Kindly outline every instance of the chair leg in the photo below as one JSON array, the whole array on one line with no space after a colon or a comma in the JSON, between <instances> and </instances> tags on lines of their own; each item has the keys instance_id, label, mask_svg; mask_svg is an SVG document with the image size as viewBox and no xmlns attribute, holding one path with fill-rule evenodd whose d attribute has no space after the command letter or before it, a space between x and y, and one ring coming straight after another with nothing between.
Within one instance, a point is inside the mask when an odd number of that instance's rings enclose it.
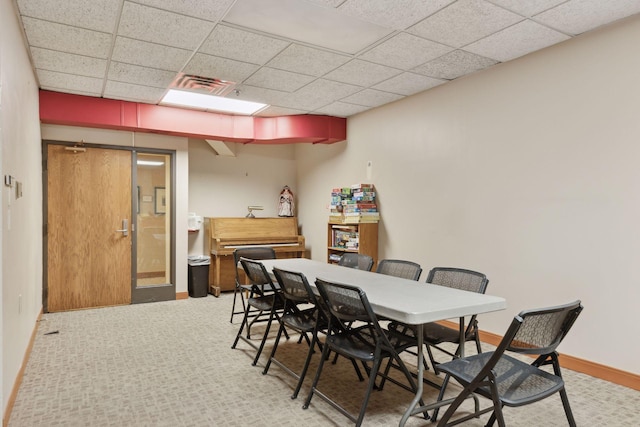
<instances>
[{"instance_id":1,"label":"chair leg","mask_svg":"<svg viewBox=\"0 0 640 427\"><path fill-rule=\"evenodd\" d=\"M506 427L506 426L503 415L501 406L499 404L499 406L495 408L490 417L485 427L492 427L497 419L498 423L499 427Z\"/></svg>"},{"instance_id":2,"label":"chair leg","mask_svg":"<svg viewBox=\"0 0 640 427\"><path fill-rule=\"evenodd\" d=\"M454 401L450 404L442 418L437 425L439 427L445 427L450 418L451 418L458 408L466 399L471 393L470 387L465 387L461 393L456 397ZM438 414L434 413L434 417Z\"/></svg>"},{"instance_id":3,"label":"chair leg","mask_svg":"<svg viewBox=\"0 0 640 427\"><path fill-rule=\"evenodd\" d=\"M350 359L356 373L360 382L364 381L364 378L359 368L355 359ZM337 356L337 353L336 354Z\"/></svg>"},{"instance_id":4,"label":"chair leg","mask_svg":"<svg viewBox=\"0 0 640 427\"><path fill-rule=\"evenodd\" d=\"M450 375L446 375L441 386L437 400L437 402L439 402L443 400L445 392L448 385L450 379ZM431 418L432 422L436 422L439 411L440 408L435 408Z\"/></svg>"},{"instance_id":5,"label":"chair leg","mask_svg":"<svg viewBox=\"0 0 640 427\"><path fill-rule=\"evenodd\" d=\"M432 366L435 374L439 376L440 372L437 367L438 363L435 359L432 352L430 344L426 344L425 347L426 348L429 359Z\"/></svg>"},{"instance_id":6,"label":"chair leg","mask_svg":"<svg viewBox=\"0 0 640 427\"><path fill-rule=\"evenodd\" d=\"M237 294L240 293L240 299L242 303L243 311L243 313L246 309L246 306L242 289L238 287L237 283L234 289L234 294L232 308L230 320L230 323L233 323L233 319L236 314L240 314L241 313L236 311L236 302Z\"/></svg>"},{"instance_id":7,"label":"chair leg","mask_svg":"<svg viewBox=\"0 0 640 427\"><path fill-rule=\"evenodd\" d=\"M275 342L272 349L271 353L268 359L265 367L262 373L263 375L267 374L271 364L271 362L275 355L282 333L282 332L285 327L283 323L280 323Z\"/></svg>"},{"instance_id":8,"label":"chair leg","mask_svg":"<svg viewBox=\"0 0 640 427\"><path fill-rule=\"evenodd\" d=\"M234 294L231 313L230 319L230 323L233 323L233 319L235 312L236 301L237 287L234 290Z\"/></svg>"},{"instance_id":9,"label":"chair leg","mask_svg":"<svg viewBox=\"0 0 640 427\"><path fill-rule=\"evenodd\" d=\"M571 427L576 427L576 423L570 406L567 394L565 388L562 388L559 392L560 394L563 406L568 422Z\"/></svg>"},{"instance_id":10,"label":"chair leg","mask_svg":"<svg viewBox=\"0 0 640 427\"><path fill-rule=\"evenodd\" d=\"M359 415L356 421L356 427L361 427L362 423L366 410L370 396L375 384L375 381L380 364L380 354L378 351L374 359L374 363L371 369L369 377L369 382L360 411Z\"/></svg>"},{"instance_id":11,"label":"chair leg","mask_svg":"<svg viewBox=\"0 0 640 427\"><path fill-rule=\"evenodd\" d=\"M244 328L247 324L249 312L250 307L247 305L241 324L233 344L230 348L235 349L239 339L242 334Z\"/></svg>"},{"instance_id":12,"label":"chair leg","mask_svg":"<svg viewBox=\"0 0 640 427\"><path fill-rule=\"evenodd\" d=\"M271 311L269 318L267 322L266 330L265 331L256 355L252 363L252 367L256 365L262 352L267 339L268 335L274 316L275 310L275 306ZM279 317L278 320L279 322Z\"/></svg>"},{"instance_id":13,"label":"chair leg","mask_svg":"<svg viewBox=\"0 0 640 427\"><path fill-rule=\"evenodd\" d=\"M302 385L308 369L312 356L314 352L314 347L318 341L317 337L317 333L314 331L307 355L303 368L299 376L299 379L293 394L292 393L291 399L296 399L298 395Z\"/></svg>"},{"instance_id":14,"label":"chair leg","mask_svg":"<svg viewBox=\"0 0 640 427\"><path fill-rule=\"evenodd\" d=\"M389 358L389 359L386 366L381 380L379 385L377 387L379 391L382 391L388 375L392 366L392 364L393 358Z\"/></svg>"},{"instance_id":15,"label":"chair leg","mask_svg":"<svg viewBox=\"0 0 640 427\"><path fill-rule=\"evenodd\" d=\"M311 387L310 391L303 405L303 409L308 409L309 405L311 401L317 385L322 371L325 360L328 358L329 352L329 345L325 344L322 355L313 381Z\"/></svg>"}]
</instances>

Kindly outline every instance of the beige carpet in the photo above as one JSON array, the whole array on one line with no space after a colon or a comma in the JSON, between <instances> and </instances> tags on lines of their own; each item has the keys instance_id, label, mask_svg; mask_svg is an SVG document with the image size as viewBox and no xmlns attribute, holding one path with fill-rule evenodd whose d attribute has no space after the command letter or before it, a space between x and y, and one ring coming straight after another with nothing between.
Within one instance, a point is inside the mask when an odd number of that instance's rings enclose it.
<instances>
[{"instance_id":1,"label":"beige carpet","mask_svg":"<svg viewBox=\"0 0 640 427\"><path fill-rule=\"evenodd\" d=\"M349 420L318 398L314 398L309 409L302 409L317 362L316 356L297 401L289 398L296 380L273 364L267 376L260 374L271 345L267 345L259 366L250 366L255 351L240 340L236 351L230 348L239 324L228 323L232 296L227 293L219 298L209 297L168 302L96 309L43 315L32 352L8 427L68 426L350 426ZM640 392L565 370L567 389L578 426L640 426ZM326 365L319 387L354 412L358 409L366 383L359 383L349 362L341 358L337 365ZM411 397L407 392L389 382L383 391L374 391L364 421L365 426L396 426ZM559 395L523 408L505 408L505 416L508 426L567 426ZM279 358L299 372L307 347L293 337L278 352ZM407 422L409 426L434 425L415 415ZM434 400L438 392L426 386L424 397L426 401ZM482 426L487 419L486 415L463 425ZM260 336L258 326L253 337Z\"/></svg>"}]
</instances>

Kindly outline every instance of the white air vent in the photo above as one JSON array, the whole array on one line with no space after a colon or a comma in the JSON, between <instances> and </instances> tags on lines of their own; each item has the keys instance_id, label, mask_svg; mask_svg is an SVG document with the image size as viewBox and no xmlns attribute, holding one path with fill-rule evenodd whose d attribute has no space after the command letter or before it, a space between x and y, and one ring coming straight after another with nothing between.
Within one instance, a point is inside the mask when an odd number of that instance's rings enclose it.
<instances>
[{"instance_id":1,"label":"white air vent","mask_svg":"<svg viewBox=\"0 0 640 427\"><path fill-rule=\"evenodd\" d=\"M226 81L208 77L205 77L179 73L169 87L173 89L188 90L198 92L206 93L219 96L225 96L233 90L236 84L235 82Z\"/></svg>"}]
</instances>

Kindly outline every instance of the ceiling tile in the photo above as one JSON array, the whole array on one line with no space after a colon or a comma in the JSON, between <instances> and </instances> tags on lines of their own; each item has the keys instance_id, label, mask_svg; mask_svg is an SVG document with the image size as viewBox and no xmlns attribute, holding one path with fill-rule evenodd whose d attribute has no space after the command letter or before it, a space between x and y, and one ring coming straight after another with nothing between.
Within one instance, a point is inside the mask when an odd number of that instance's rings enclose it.
<instances>
[{"instance_id":1,"label":"ceiling tile","mask_svg":"<svg viewBox=\"0 0 640 427\"><path fill-rule=\"evenodd\" d=\"M392 8L387 0L348 0L338 7L339 11L366 21L375 23L381 26L398 30L403 30L436 12L454 1L455 0L433 0L429 1L419 0L394 0Z\"/></svg>"},{"instance_id":2,"label":"ceiling tile","mask_svg":"<svg viewBox=\"0 0 640 427\"><path fill-rule=\"evenodd\" d=\"M115 28L121 3L120 1L106 0L92 0L90 3L85 0L68 0L62 1L40 0L18 0L17 3L21 14L26 16L70 25L103 32L111 33Z\"/></svg>"},{"instance_id":3,"label":"ceiling tile","mask_svg":"<svg viewBox=\"0 0 640 427\"><path fill-rule=\"evenodd\" d=\"M186 49L195 49L209 34L213 28L213 23L133 3L125 2L118 29L118 35L130 38Z\"/></svg>"},{"instance_id":4,"label":"ceiling tile","mask_svg":"<svg viewBox=\"0 0 640 427\"><path fill-rule=\"evenodd\" d=\"M173 71L179 71L187 61L191 53L191 51L136 40L122 37L117 37L112 56L112 60L135 65Z\"/></svg>"},{"instance_id":5,"label":"ceiling tile","mask_svg":"<svg viewBox=\"0 0 640 427\"><path fill-rule=\"evenodd\" d=\"M315 79L314 77L266 67L262 67L250 77L244 81L244 84L271 89L289 92L294 92Z\"/></svg>"},{"instance_id":6,"label":"ceiling tile","mask_svg":"<svg viewBox=\"0 0 640 427\"><path fill-rule=\"evenodd\" d=\"M496 64L498 61L461 50L455 50L431 61L414 68L413 71L431 77L451 80L466 74L472 73L486 68Z\"/></svg>"},{"instance_id":7,"label":"ceiling tile","mask_svg":"<svg viewBox=\"0 0 640 427\"><path fill-rule=\"evenodd\" d=\"M33 47L31 52L35 68L52 71L89 77L103 78L106 74L107 60L94 58L62 52Z\"/></svg>"},{"instance_id":8,"label":"ceiling tile","mask_svg":"<svg viewBox=\"0 0 640 427\"><path fill-rule=\"evenodd\" d=\"M398 68L405 70L409 70L423 63L440 56L452 50L450 47L409 34L404 33L400 33L361 55L359 58L380 64Z\"/></svg>"},{"instance_id":9,"label":"ceiling tile","mask_svg":"<svg viewBox=\"0 0 640 427\"><path fill-rule=\"evenodd\" d=\"M526 17L530 17L567 1L568 0L528 0L524 1L520 0L487 0L492 3L505 8Z\"/></svg>"},{"instance_id":10,"label":"ceiling tile","mask_svg":"<svg viewBox=\"0 0 640 427\"><path fill-rule=\"evenodd\" d=\"M316 4L335 8L345 2L345 0L307 0L312 3L316 3Z\"/></svg>"},{"instance_id":11,"label":"ceiling tile","mask_svg":"<svg viewBox=\"0 0 640 427\"><path fill-rule=\"evenodd\" d=\"M369 109L369 107L341 102L335 102L333 103L318 109L313 112L327 115L339 117L348 117L367 110Z\"/></svg>"},{"instance_id":12,"label":"ceiling tile","mask_svg":"<svg viewBox=\"0 0 640 427\"><path fill-rule=\"evenodd\" d=\"M199 0L134 0L138 3L190 16L215 22L222 18L225 13L235 0L211 0L207 1Z\"/></svg>"},{"instance_id":13,"label":"ceiling tile","mask_svg":"<svg viewBox=\"0 0 640 427\"><path fill-rule=\"evenodd\" d=\"M362 87L322 79L318 79L302 88L285 99L279 105L290 108L294 108L312 111L322 107L356 92L362 89Z\"/></svg>"},{"instance_id":14,"label":"ceiling tile","mask_svg":"<svg viewBox=\"0 0 640 427\"><path fill-rule=\"evenodd\" d=\"M535 16L536 21L542 23L569 34L580 34L605 24L622 18L640 12L640 1L636 0L617 0L613 1L591 0L571 0L552 9Z\"/></svg>"},{"instance_id":15,"label":"ceiling tile","mask_svg":"<svg viewBox=\"0 0 640 427\"><path fill-rule=\"evenodd\" d=\"M167 88L176 76L175 72L160 70L112 61L110 67L108 74L108 79L114 81L137 84L161 88Z\"/></svg>"},{"instance_id":16,"label":"ceiling tile","mask_svg":"<svg viewBox=\"0 0 640 427\"><path fill-rule=\"evenodd\" d=\"M323 78L336 81L364 86L370 86L392 77L401 73L402 71L397 69L385 66L356 59L354 59L325 75Z\"/></svg>"},{"instance_id":17,"label":"ceiling tile","mask_svg":"<svg viewBox=\"0 0 640 427\"><path fill-rule=\"evenodd\" d=\"M383 91L408 96L431 88L446 82L447 81L408 72L404 73L373 86L373 88Z\"/></svg>"},{"instance_id":18,"label":"ceiling tile","mask_svg":"<svg viewBox=\"0 0 640 427\"><path fill-rule=\"evenodd\" d=\"M108 81L105 87L104 96L110 98L138 102L152 103L154 104L158 103L164 95L167 89L162 89L126 83Z\"/></svg>"},{"instance_id":19,"label":"ceiling tile","mask_svg":"<svg viewBox=\"0 0 640 427\"><path fill-rule=\"evenodd\" d=\"M98 78L86 77L46 70L36 70L40 84L43 89L62 90L72 90L78 92L91 93L89 94L100 95L102 90L103 80Z\"/></svg>"},{"instance_id":20,"label":"ceiling tile","mask_svg":"<svg viewBox=\"0 0 640 427\"><path fill-rule=\"evenodd\" d=\"M309 44L345 53L354 54L390 34L391 30L387 28L339 13L336 9L326 7L300 0L237 0L233 6L225 16L223 21L247 28L252 28L262 32L276 35Z\"/></svg>"},{"instance_id":21,"label":"ceiling tile","mask_svg":"<svg viewBox=\"0 0 640 427\"><path fill-rule=\"evenodd\" d=\"M217 25L213 31L200 48L199 52L235 60L263 65L288 46L290 42L222 25Z\"/></svg>"},{"instance_id":22,"label":"ceiling tile","mask_svg":"<svg viewBox=\"0 0 640 427\"><path fill-rule=\"evenodd\" d=\"M434 41L456 47L461 47L505 28L524 19L518 15L482 0L460 0L410 28L409 32Z\"/></svg>"},{"instance_id":23,"label":"ceiling tile","mask_svg":"<svg viewBox=\"0 0 640 427\"><path fill-rule=\"evenodd\" d=\"M23 23L30 46L40 47L60 51L101 58L106 59L110 53L112 38L110 34L89 30L32 18L24 17Z\"/></svg>"},{"instance_id":24,"label":"ceiling tile","mask_svg":"<svg viewBox=\"0 0 640 427\"><path fill-rule=\"evenodd\" d=\"M271 105L282 105L286 99L290 97L291 93L246 85L239 85L235 87L237 92L233 95L227 95L227 97L236 97L243 100L259 102Z\"/></svg>"},{"instance_id":25,"label":"ceiling tile","mask_svg":"<svg viewBox=\"0 0 640 427\"><path fill-rule=\"evenodd\" d=\"M372 89L365 89L355 94L342 99L341 101L356 104L371 107L375 107L404 98L404 96Z\"/></svg>"},{"instance_id":26,"label":"ceiling tile","mask_svg":"<svg viewBox=\"0 0 640 427\"><path fill-rule=\"evenodd\" d=\"M296 44L292 44L266 64L270 67L319 77L347 62L350 58L349 56L333 53Z\"/></svg>"},{"instance_id":27,"label":"ceiling tile","mask_svg":"<svg viewBox=\"0 0 640 427\"><path fill-rule=\"evenodd\" d=\"M526 54L569 39L569 37L563 34L531 21L526 20L493 35L465 47L465 50L490 58L503 62L522 56Z\"/></svg>"},{"instance_id":28,"label":"ceiling tile","mask_svg":"<svg viewBox=\"0 0 640 427\"><path fill-rule=\"evenodd\" d=\"M259 68L257 65L203 54L196 54L184 69L185 73L206 77L214 78L238 83L242 82Z\"/></svg>"}]
</instances>

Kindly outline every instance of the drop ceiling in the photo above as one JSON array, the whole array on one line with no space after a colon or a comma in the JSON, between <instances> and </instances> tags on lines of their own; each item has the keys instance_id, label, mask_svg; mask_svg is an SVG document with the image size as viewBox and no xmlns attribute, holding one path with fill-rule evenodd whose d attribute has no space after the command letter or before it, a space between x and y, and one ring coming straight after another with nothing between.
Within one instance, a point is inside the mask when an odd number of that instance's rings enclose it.
<instances>
[{"instance_id":1,"label":"drop ceiling","mask_svg":"<svg viewBox=\"0 0 640 427\"><path fill-rule=\"evenodd\" d=\"M22 23L31 59L41 89L104 98L158 104L172 83L190 76L226 82L225 96L270 104L258 115L271 116L302 114L319 114L347 117L414 94L561 42L604 25L640 12L640 0L278 0L14 0Z\"/></svg>"}]
</instances>

